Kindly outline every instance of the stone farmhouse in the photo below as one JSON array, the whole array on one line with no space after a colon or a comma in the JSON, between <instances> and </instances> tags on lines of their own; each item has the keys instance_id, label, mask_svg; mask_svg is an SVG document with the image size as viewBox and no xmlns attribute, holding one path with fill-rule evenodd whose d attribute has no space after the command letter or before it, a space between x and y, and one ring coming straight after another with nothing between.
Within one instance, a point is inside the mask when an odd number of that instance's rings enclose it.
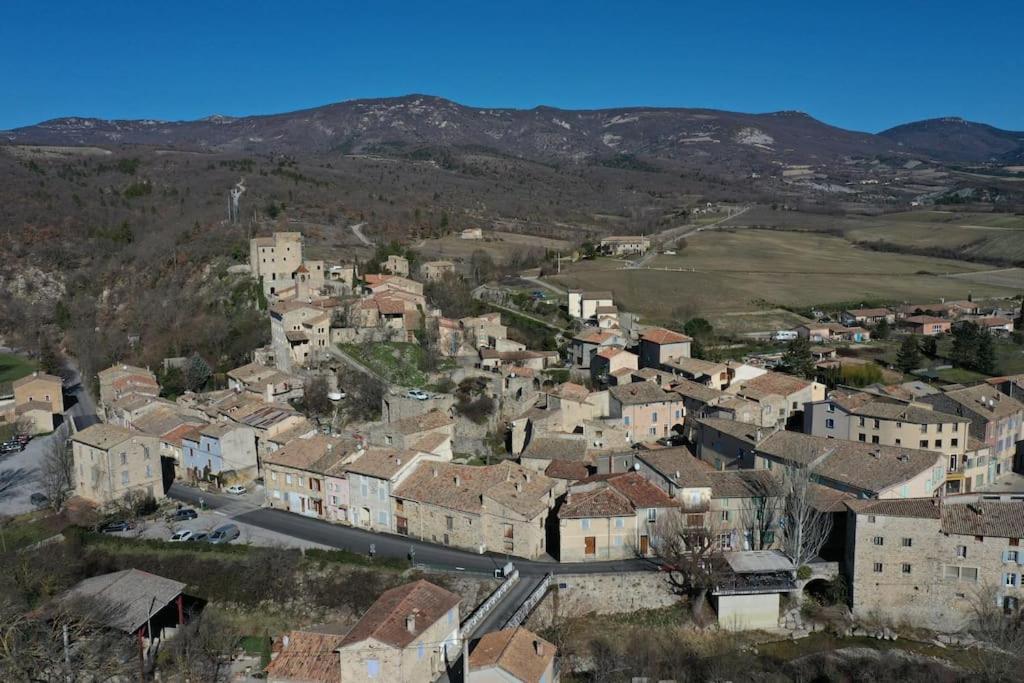
<instances>
[{"instance_id":1,"label":"stone farmhouse","mask_svg":"<svg viewBox=\"0 0 1024 683\"><path fill-rule=\"evenodd\" d=\"M128 494L139 494L162 500L165 496L159 447L157 438L109 424L94 424L72 436L72 452L75 483L75 496L101 507L119 502Z\"/></svg>"}]
</instances>

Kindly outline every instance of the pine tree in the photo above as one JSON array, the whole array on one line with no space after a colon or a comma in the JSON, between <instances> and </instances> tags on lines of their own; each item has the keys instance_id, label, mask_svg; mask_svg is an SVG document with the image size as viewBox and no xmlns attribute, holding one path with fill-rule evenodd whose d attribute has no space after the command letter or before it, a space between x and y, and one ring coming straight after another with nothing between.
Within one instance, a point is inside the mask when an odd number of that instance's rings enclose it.
<instances>
[{"instance_id":1,"label":"pine tree","mask_svg":"<svg viewBox=\"0 0 1024 683\"><path fill-rule=\"evenodd\" d=\"M891 326L887 318L883 318L876 326L874 330L874 336L878 339L883 340L889 338L891 331Z\"/></svg>"},{"instance_id":2,"label":"pine tree","mask_svg":"<svg viewBox=\"0 0 1024 683\"><path fill-rule=\"evenodd\" d=\"M953 343L951 353L951 359L954 365L965 368L975 367L980 333L980 328L973 322L967 321L955 326L953 333Z\"/></svg>"},{"instance_id":3,"label":"pine tree","mask_svg":"<svg viewBox=\"0 0 1024 683\"><path fill-rule=\"evenodd\" d=\"M185 369L185 385L187 390L194 392L198 392L206 385L212 374L212 370L205 360L194 352L189 359Z\"/></svg>"},{"instance_id":4,"label":"pine tree","mask_svg":"<svg viewBox=\"0 0 1024 683\"><path fill-rule=\"evenodd\" d=\"M809 379L813 378L815 374L815 366L813 356L810 349L810 344L808 340L804 338L798 338L790 342L782 358L782 362L787 371L794 375Z\"/></svg>"},{"instance_id":5,"label":"pine tree","mask_svg":"<svg viewBox=\"0 0 1024 683\"><path fill-rule=\"evenodd\" d=\"M919 343L918 339L916 335L908 335L903 341L897 353L896 362L897 367L906 374L920 367L922 360Z\"/></svg>"},{"instance_id":6,"label":"pine tree","mask_svg":"<svg viewBox=\"0 0 1024 683\"><path fill-rule=\"evenodd\" d=\"M995 351L992 336L988 331L982 331L977 338L977 350L974 362L974 369L981 373L990 374L994 373L996 364Z\"/></svg>"},{"instance_id":7,"label":"pine tree","mask_svg":"<svg viewBox=\"0 0 1024 683\"><path fill-rule=\"evenodd\" d=\"M938 346L936 336L926 336L921 340L920 347L922 353L929 359L935 359L938 354Z\"/></svg>"}]
</instances>

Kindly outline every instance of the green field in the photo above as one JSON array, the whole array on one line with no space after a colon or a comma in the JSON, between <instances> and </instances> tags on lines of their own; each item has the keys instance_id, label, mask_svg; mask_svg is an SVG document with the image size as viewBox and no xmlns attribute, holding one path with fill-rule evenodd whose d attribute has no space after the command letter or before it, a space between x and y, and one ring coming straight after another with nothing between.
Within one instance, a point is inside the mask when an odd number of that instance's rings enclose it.
<instances>
[{"instance_id":1,"label":"green field","mask_svg":"<svg viewBox=\"0 0 1024 683\"><path fill-rule=\"evenodd\" d=\"M9 382L19 379L31 373L36 367L33 362L21 356L10 354L0 353L0 383Z\"/></svg>"},{"instance_id":2,"label":"green field","mask_svg":"<svg viewBox=\"0 0 1024 683\"><path fill-rule=\"evenodd\" d=\"M424 387L428 381L427 375L419 369L423 359L422 348L417 344L401 342L379 342L359 345L351 344L339 344L340 349L362 363L391 383L409 387Z\"/></svg>"},{"instance_id":3,"label":"green field","mask_svg":"<svg viewBox=\"0 0 1024 683\"><path fill-rule=\"evenodd\" d=\"M687 317L697 314L722 321L722 314L738 312L749 314L733 326L739 331L746 326L753 330L775 329L774 324L762 325L756 312L783 307L802 308L818 305L922 301L968 297L1011 297L1020 293L1018 287L969 280L994 270L989 266L955 260L861 249L836 236L785 231L744 229L707 231L689 238L675 256L658 255L650 264L650 269L622 269L604 259L563 266L563 273L549 279L560 286L613 291L619 308L640 313L649 322L669 322L685 312Z\"/></svg>"}]
</instances>

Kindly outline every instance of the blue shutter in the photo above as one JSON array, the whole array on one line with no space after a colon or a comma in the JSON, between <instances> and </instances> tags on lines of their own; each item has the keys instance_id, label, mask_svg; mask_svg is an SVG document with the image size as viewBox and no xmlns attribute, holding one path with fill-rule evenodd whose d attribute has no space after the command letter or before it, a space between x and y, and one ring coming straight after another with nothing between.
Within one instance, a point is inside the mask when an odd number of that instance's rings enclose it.
<instances>
[{"instance_id":1,"label":"blue shutter","mask_svg":"<svg viewBox=\"0 0 1024 683\"><path fill-rule=\"evenodd\" d=\"M1002 553L1002 562L1006 563L1007 562L1009 561L1009 551L1005 550Z\"/></svg>"}]
</instances>

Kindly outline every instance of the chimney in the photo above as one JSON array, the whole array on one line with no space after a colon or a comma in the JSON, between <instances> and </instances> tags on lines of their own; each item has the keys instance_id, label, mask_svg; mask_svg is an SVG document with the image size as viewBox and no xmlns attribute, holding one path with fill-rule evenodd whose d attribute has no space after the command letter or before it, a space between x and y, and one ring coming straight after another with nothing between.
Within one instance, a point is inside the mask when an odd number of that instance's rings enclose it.
<instances>
[{"instance_id":1,"label":"chimney","mask_svg":"<svg viewBox=\"0 0 1024 683\"><path fill-rule=\"evenodd\" d=\"M515 489L517 493L522 491L522 483L520 482L516 482L515 485Z\"/></svg>"},{"instance_id":2,"label":"chimney","mask_svg":"<svg viewBox=\"0 0 1024 683\"><path fill-rule=\"evenodd\" d=\"M406 618L406 627L409 633L414 634L416 633L416 618L415 614L409 614Z\"/></svg>"},{"instance_id":3,"label":"chimney","mask_svg":"<svg viewBox=\"0 0 1024 683\"><path fill-rule=\"evenodd\" d=\"M453 478L454 484L455 486L459 486L461 485L461 481L460 476L456 474Z\"/></svg>"},{"instance_id":4,"label":"chimney","mask_svg":"<svg viewBox=\"0 0 1024 683\"><path fill-rule=\"evenodd\" d=\"M544 647L543 643L539 640L534 640L533 643L535 654L538 656L544 656Z\"/></svg>"}]
</instances>

